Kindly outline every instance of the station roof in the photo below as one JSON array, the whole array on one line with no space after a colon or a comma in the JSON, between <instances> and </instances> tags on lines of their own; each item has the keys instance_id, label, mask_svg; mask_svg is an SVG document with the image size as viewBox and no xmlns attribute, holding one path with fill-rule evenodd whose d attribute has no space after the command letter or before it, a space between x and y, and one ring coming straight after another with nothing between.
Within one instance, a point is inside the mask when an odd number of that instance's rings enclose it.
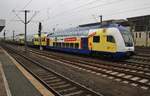
<instances>
[{"instance_id":1,"label":"station roof","mask_svg":"<svg viewBox=\"0 0 150 96\"><path fill-rule=\"evenodd\" d=\"M2 31L5 26L5 20L4 19L0 19L0 33Z\"/></svg>"},{"instance_id":2,"label":"station roof","mask_svg":"<svg viewBox=\"0 0 150 96\"><path fill-rule=\"evenodd\" d=\"M17 34L19 35L15 35L18 36L24 36L24 34Z\"/></svg>"},{"instance_id":3,"label":"station roof","mask_svg":"<svg viewBox=\"0 0 150 96\"><path fill-rule=\"evenodd\" d=\"M150 15L146 15L142 16L139 16L135 17L127 18L129 22L131 22L135 27L135 31L150 31Z\"/></svg>"},{"instance_id":4,"label":"station roof","mask_svg":"<svg viewBox=\"0 0 150 96\"><path fill-rule=\"evenodd\" d=\"M145 16L140 16L127 18L127 20L134 22L141 20L143 21L150 20L150 15L143 15Z\"/></svg>"},{"instance_id":5,"label":"station roof","mask_svg":"<svg viewBox=\"0 0 150 96\"><path fill-rule=\"evenodd\" d=\"M129 25L128 21L124 19L121 19L117 20L113 19L111 20L107 20L103 21L103 24L114 23L115 23L125 26L129 26ZM99 22L95 22L97 23L91 23L87 24L79 25L79 27L88 27L101 25L101 23Z\"/></svg>"}]
</instances>

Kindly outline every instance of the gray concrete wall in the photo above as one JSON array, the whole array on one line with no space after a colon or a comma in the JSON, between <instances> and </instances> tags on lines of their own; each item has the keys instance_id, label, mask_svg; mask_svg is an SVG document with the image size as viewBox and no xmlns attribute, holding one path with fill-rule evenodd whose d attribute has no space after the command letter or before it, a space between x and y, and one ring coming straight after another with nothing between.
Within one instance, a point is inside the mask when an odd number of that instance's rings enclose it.
<instances>
[{"instance_id":1,"label":"gray concrete wall","mask_svg":"<svg viewBox=\"0 0 150 96\"><path fill-rule=\"evenodd\" d=\"M134 38L135 46L146 46L146 32L134 32ZM150 33L149 31L148 34L148 45L150 48L150 35L149 37ZM141 38L140 36L141 33ZM137 37L136 35L137 33Z\"/></svg>"}]
</instances>

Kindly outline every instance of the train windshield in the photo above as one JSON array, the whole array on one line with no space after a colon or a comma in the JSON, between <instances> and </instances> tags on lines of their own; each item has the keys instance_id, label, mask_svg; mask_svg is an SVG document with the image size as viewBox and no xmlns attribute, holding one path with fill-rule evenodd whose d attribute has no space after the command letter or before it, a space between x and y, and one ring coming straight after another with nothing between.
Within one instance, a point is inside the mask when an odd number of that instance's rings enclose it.
<instances>
[{"instance_id":1,"label":"train windshield","mask_svg":"<svg viewBox=\"0 0 150 96\"><path fill-rule=\"evenodd\" d=\"M119 29L121 33L125 43L126 48L127 47L132 47L133 45L133 40L131 32L128 31L130 30L128 30L124 27L120 26Z\"/></svg>"}]
</instances>

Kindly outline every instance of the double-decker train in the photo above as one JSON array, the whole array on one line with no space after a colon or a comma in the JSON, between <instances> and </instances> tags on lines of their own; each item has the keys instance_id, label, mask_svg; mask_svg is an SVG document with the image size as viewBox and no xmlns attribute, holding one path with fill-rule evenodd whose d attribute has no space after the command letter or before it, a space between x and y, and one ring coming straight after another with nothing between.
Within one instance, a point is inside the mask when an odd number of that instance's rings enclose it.
<instances>
[{"instance_id":1,"label":"double-decker train","mask_svg":"<svg viewBox=\"0 0 150 96\"><path fill-rule=\"evenodd\" d=\"M110 57L115 59L119 59L130 55L134 52L134 44L131 32L128 31L127 28L122 26L118 24L106 24L108 25L89 27L77 27L64 30L48 34L41 34L41 45L46 48L48 49L52 49L61 51L73 53L88 54L94 54L106 57ZM27 38L28 45L33 46L37 46L37 48L40 44L40 39L38 34L34 34L36 35L28 36L27 35L28 40Z\"/></svg>"}]
</instances>

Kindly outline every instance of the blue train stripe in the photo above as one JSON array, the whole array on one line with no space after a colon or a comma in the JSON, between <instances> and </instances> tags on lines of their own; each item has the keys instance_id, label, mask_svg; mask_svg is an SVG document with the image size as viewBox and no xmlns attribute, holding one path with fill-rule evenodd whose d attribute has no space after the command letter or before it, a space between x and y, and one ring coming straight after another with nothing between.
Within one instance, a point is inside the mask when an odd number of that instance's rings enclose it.
<instances>
[{"instance_id":1,"label":"blue train stripe","mask_svg":"<svg viewBox=\"0 0 150 96\"><path fill-rule=\"evenodd\" d=\"M71 53L75 53L88 55L93 53L101 55L111 55L113 59L119 59L126 56L126 52L114 52L116 53L109 52L95 51L93 51L82 49L68 48L61 48L49 46L46 46L47 49L51 49L65 52Z\"/></svg>"}]
</instances>

